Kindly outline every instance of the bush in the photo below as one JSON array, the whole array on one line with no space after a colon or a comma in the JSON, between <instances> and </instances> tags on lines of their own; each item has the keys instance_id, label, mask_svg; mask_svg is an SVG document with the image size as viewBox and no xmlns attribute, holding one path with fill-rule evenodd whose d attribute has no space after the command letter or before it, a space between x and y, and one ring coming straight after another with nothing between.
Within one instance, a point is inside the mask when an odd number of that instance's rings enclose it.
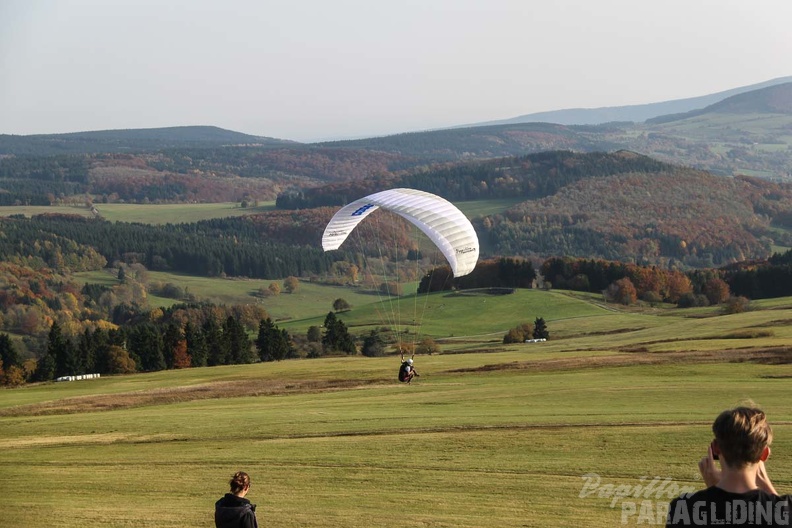
<instances>
[{"instance_id":1,"label":"bush","mask_svg":"<svg viewBox=\"0 0 792 528\"><path fill-rule=\"evenodd\" d=\"M316 343L321 341L322 333L320 327L314 325L309 327L307 331L307 337L308 341L312 343Z\"/></svg>"},{"instance_id":2,"label":"bush","mask_svg":"<svg viewBox=\"0 0 792 528\"><path fill-rule=\"evenodd\" d=\"M347 311L351 309L351 305L347 301L342 298L338 298L332 304L334 311L339 312Z\"/></svg>"},{"instance_id":3,"label":"bush","mask_svg":"<svg viewBox=\"0 0 792 528\"><path fill-rule=\"evenodd\" d=\"M380 286L380 292L386 295L395 296L403 296L403 288L401 284L397 282L383 282Z\"/></svg>"},{"instance_id":4,"label":"bush","mask_svg":"<svg viewBox=\"0 0 792 528\"><path fill-rule=\"evenodd\" d=\"M441 352L439 345L431 338L424 338L418 345L416 349L416 353L423 355L430 355Z\"/></svg>"},{"instance_id":5,"label":"bush","mask_svg":"<svg viewBox=\"0 0 792 528\"><path fill-rule=\"evenodd\" d=\"M731 296L726 302L723 309L723 313L728 314L732 314L743 313L750 310L750 301L746 297L740 296Z\"/></svg>"},{"instance_id":6,"label":"bush","mask_svg":"<svg viewBox=\"0 0 792 528\"><path fill-rule=\"evenodd\" d=\"M363 341L362 350L362 355L369 357L379 357L384 355L385 349L385 343L377 331L372 330L368 336L367 335Z\"/></svg>"},{"instance_id":7,"label":"bush","mask_svg":"<svg viewBox=\"0 0 792 528\"><path fill-rule=\"evenodd\" d=\"M683 308L704 307L709 306L709 302L706 296L702 294L685 293L678 299L677 305L679 308Z\"/></svg>"},{"instance_id":8,"label":"bush","mask_svg":"<svg viewBox=\"0 0 792 528\"><path fill-rule=\"evenodd\" d=\"M533 326L529 323L524 323L509 330L503 338L503 344L516 343L522 343L531 338L534 330Z\"/></svg>"},{"instance_id":9,"label":"bush","mask_svg":"<svg viewBox=\"0 0 792 528\"><path fill-rule=\"evenodd\" d=\"M658 292L654 291L645 291L641 296L641 300L648 303L653 307L657 304L661 303L663 300L662 296Z\"/></svg>"}]
</instances>

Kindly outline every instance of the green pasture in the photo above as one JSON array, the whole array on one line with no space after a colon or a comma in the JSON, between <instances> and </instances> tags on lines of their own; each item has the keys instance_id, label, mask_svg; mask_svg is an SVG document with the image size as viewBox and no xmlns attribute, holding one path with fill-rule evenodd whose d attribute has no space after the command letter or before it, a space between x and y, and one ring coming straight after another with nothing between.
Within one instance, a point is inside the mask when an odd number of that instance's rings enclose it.
<instances>
[{"instance_id":1,"label":"green pasture","mask_svg":"<svg viewBox=\"0 0 792 528\"><path fill-rule=\"evenodd\" d=\"M778 134L772 134L774 141L780 141L789 138L787 130L792 120L789 116L774 114L764 114L756 113L751 115L745 114L718 114L703 116L698 116L661 125L657 127L664 132L672 134L676 133L688 137L719 142L731 134L735 140L753 134L759 143L771 132L778 132Z\"/></svg>"},{"instance_id":2,"label":"green pasture","mask_svg":"<svg viewBox=\"0 0 792 528\"><path fill-rule=\"evenodd\" d=\"M322 320L327 313L332 310L333 301L341 297L353 306L364 306L378 301L378 294L359 288L353 288L314 283L302 279L298 288L294 293L281 292L278 296L261 297L256 294L262 288L266 289L273 281L282 286L284 280L206 277L202 277L165 272L148 271L147 284L156 282L164 284L171 283L180 287L200 300L207 300L220 304L260 304L268 311L274 320L281 321L321 316ZM118 284L115 273L105 270L93 272L82 272L73 274L74 280L79 283L95 283L110 286ZM180 301L150 295L148 299L149 307L169 306Z\"/></svg>"},{"instance_id":3,"label":"green pasture","mask_svg":"<svg viewBox=\"0 0 792 528\"><path fill-rule=\"evenodd\" d=\"M438 338L450 338L499 333L498 339L510 328L542 317L549 322L584 316L599 316L611 313L612 309L601 306L600 296L579 294L575 295L560 291L516 290L514 294L494 295L476 291L442 292L427 294L408 294L401 297L383 295L365 288L336 286L301 280L298 289L292 294L283 292L276 296L262 297L255 295L260 288L267 288L272 281L263 279L213 278L152 271L147 273L147 283L173 283L199 299L224 304L258 304L264 307L275 321L291 331L304 332L312 325L321 326L335 299L342 298L352 306L351 310L337 314L355 333L362 333L380 327L387 327L409 333ZM74 273L73 278L77 283L93 283L111 286L118 284L115 272L103 271ZM149 295L148 302L150 307L169 306L180 301ZM414 292L415 284L407 284L405 290ZM274 280L280 285L283 280Z\"/></svg>"},{"instance_id":4,"label":"green pasture","mask_svg":"<svg viewBox=\"0 0 792 528\"><path fill-rule=\"evenodd\" d=\"M102 217L110 221L133 222L149 224L190 223L209 219L248 215L273 210L275 206L274 202L260 202L257 207L242 208L238 202L225 203L169 204L94 204ZM48 213L75 214L88 217L92 216L90 208L84 205L74 206L56 205L58 206L0 206L0 216L7 216L21 214L29 217L34 215Z\"/></svg>"},{"instance_id":5,"label":"green pasture","mask_svg":"<svg viewBox=\"0 0 792 528\"><path fill-rule=\"evenodd\" d=\"M110 221L132 222L148 224L191 223L203 220L254 214L274 210L275 201L259 202L259 206L243 208L236 202L206 203L141 204L110 203L106 204L98 203L94 204L102 217ZM20 214L29 217L45 213L74 214L89 217L93 216L91 208L82 203L78 205L29 206L0 206L0 217ZM502 199L459 202L455 204L470 218L500 213L522 201L522 199Z\"/></svg>"},{"instance_id":6,"label":"green pasture","mask_svg":"<svg viewBox=\"0 0 792 528\"><path fill-rule=\"evenodd\" d=\"M78 382L38 384L0 391L0 491L6 500L0 511L0 526L212 527L213 502L224 493L231 473L243 469L253 477L249 498L257 504L261 525L287 527L450 527L639 526L662 520L665 504L681 489L702 487L695 465L710 441L709 426L719 411L750 399L762 405L774 425L775 439L768 470L780 492L792 492L792 364L782 354L770 363L751 353L763 349L785 350L791 339L792 299L756 302L754 312L724 316L714 307L688 318L683 310L624 311L598 305L596 297L573 297L562 292L525 291L509 296L429 296L435 317L423 324L430 329L484 334L471 341L489 344L488 352L418 356L415 364L422 376L409 386L394 381L398 358L336 357L106 377ZM541 307L552 336L546 343L500 346L490 335L511 324L509 317L532 320ZM608 490L645 485L655 477L671 484L647 497L615 499ZM713 351L732 352L728 359L701 361L694 358ZM365 316L349 312L350 327Z\"/></svg>"}]
</instances>

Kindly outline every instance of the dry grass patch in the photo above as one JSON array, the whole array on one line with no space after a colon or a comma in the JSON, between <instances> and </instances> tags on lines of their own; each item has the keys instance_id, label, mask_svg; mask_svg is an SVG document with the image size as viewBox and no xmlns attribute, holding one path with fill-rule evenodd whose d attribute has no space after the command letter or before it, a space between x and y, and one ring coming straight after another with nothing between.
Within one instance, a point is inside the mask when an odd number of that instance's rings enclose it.
<instances>
[{"instance_id":1,"label":"dry grass patch","mask_svg":"<svg viewBox=\"0 0 792 528\"><path fill-rule=\"evenodd\" d=\"M765 364L781 364L792 363L792 347L776 347L764 349L737 349L714 351L704 351L660 352L651 353L639 351L633 353L604 356L562 358L537 361L516 361L508 363L494 364L471 368L456 369L447 371L453 373L480 372L507 370L528 370L540 372L640 365L652 365L688 363L728 363L751 362Z\"/></svg>"},{"instance_id":2,"label":"dry grass patch","mask_svg":"<svg viewBox=\"0 0 792 528\"><path fill-rule=\"evenodd\" d=\"M365 380L344 379L324 380L255 380L245 380L213 382L189 386L161 388L117 394L106 394L74 397L34 404L18 406L0 410L0 416L32 416L81 413L177 403L199 400L210 399L263 396L336 390L345 390L389 382L385 379Z\"/></svg>"},{"instance_id":3,"label":"dry grass patch","mask_svg":"<svg viewBox=\"0 0 792 528\"><path fill-rule=\"evenodd\" d=\"M98 433L78 435L39 436L19 437L0 440L0 449L7 449L37 447L43 447L69 445L102 445L125 441L146 442L169 440L175 439L174 435L134 435L127 433L112 432L110 433Z\"/></svg>"}]
</instances>

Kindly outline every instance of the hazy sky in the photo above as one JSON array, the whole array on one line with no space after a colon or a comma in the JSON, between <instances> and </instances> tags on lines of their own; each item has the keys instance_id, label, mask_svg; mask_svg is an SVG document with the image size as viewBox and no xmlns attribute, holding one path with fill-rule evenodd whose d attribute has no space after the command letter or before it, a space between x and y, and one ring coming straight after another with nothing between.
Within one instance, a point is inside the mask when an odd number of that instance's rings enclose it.
<instances>
[{"instance_id":1,"label":"hazy sky","mask_svg":"<svg viewBox=\"0 0 792 528\"><path fill-rule=\"evenodd\" d=\"M24 134L187 125L214 125L246 133L301 141L379 135L508 118L528 113L574 107L596 107L646 103L703 95L792 74L792 0L256 0L0 0L0 133Z\"/></svg>"}]
</instances>

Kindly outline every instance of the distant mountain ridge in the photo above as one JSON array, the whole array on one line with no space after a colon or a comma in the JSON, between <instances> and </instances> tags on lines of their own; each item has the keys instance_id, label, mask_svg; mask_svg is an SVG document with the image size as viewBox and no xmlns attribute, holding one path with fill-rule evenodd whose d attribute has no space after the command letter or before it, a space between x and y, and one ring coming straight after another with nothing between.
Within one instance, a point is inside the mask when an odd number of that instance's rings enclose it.
<instances>
[{"instance_id":1,"label":"distant mountain ridge","mask_svg":"<svg viewBox=\"0 0 792 528\"><path fill-rule=\"evenodd\" d=\"M124 129L53 134L25 135L0 135L0 155L47 155L80 153L84 154L122 152L149 151L173 148L208 147L232 145L283 146L294 145L295 142L266 137L255 136L211 126L177 126L173 127L134 129Z\"/></svg>"},{"instance_id":2,"label":"distant mountain ridge","mask_svg":"<svg viewBox=\"0 0 792 528\"><path fill-rule=\"evenodd\" d=\"M462 126L467 127L513 124L533 122L544 122L565 125L594 125L615 122L631 122L640 123L659 116L671 114L680 114L701 109L719 102L732 96L780 84L792 82L792 76L787 76L747 86L740 87L712 94L689 98L653 103L621 106L594 108L575 108L533 113L507 119L485 122Z\"/></svg>"},{"instance_id":3,"label":"distant mountain ridge","mask_svg":"<svg viewBox=\"0 0 792 528\"><path fill-rule=\"evenodd\" d=\"M787 114L792 115L792 81L732 96L728 98L703 108L680 114L673 114L661 116L647 120L647 124L667 123L703 115L719 113L724 114Z\"/></svg>"},{"instance_id":4,"label":"distant mountain ridge","mask_svg":"<svg viewBox=\"0 0 792 528\"><path fill-rule=\"evenodd\" d=\"M538 122L463 127L404 133L363 139L306 144L245 134L210 126L117 130L29 136L0 135L0 171L7 179L36 173L38 178L61 179L58 169L76 164L91 168L95 164L91 159L27 162L12 158L81 157L93 158L103 154L148 155L142 163L152 170L187 174L197 170L246 177L266 177L285 185L311 185L319 181L340 181L382 176L433 164L523 155L545 151L564 150L579 152L630 150L668 162L709 170L720 175L752 175L779 181L792 181L792 76L759 83L760 88L745 87L687 101L719 100L695 110L662 115L641 123L613 120L627 116L608 115L608 123L596 125L568 125ZM104 160L104 166L124 163ZM742 92L721 99L734 91Z\"/></svg>"}]
</instances>

